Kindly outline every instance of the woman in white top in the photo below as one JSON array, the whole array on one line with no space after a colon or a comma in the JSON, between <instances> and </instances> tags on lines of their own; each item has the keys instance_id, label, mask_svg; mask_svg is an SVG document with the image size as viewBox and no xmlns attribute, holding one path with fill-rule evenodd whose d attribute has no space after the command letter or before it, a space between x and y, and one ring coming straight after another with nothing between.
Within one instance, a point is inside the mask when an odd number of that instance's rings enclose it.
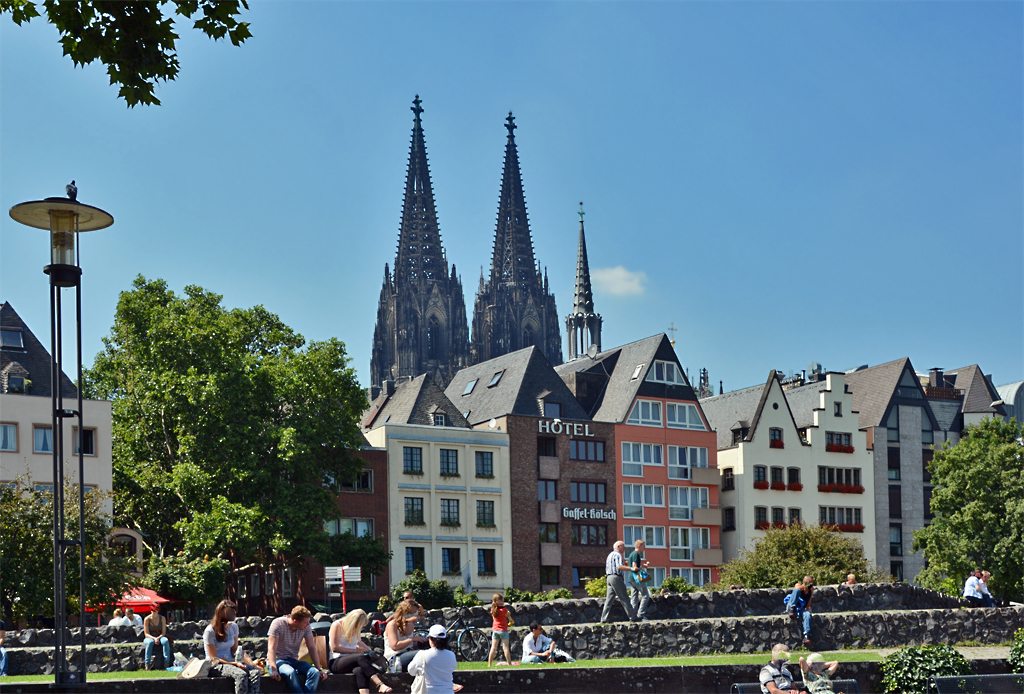
<instances>
[{"instance_id":1,"label":"woman in white top","mask_svg":"<svg viewBox=\"0 0 1024 694\"><path fill-rule=\"evenodd\" d=\"M114 609L113 618L108 622L108 626L130 626L132 625L130 620L125 618L121 609Z\"/></svg>"},{"instance_id":2,"label":"woman in white top","mask_svg":"<svg viewBox=\"0 0 1024 694\"><path fill-rule=\"evenodd\" d=\"M355 675L357 687L359 694L369 694L369 682L373 682L379 693L392 692L391 688L382 682L377 674L378 670L385 670L387 666L386 659L361 640L361 631L369 622L367 614L361 608L350 612L343 618L332 623L329 634L330 652L330 671L335 674L351 673Z\"/></svg>"},{"instance_id":3,"label":"woman in white top","mask_svg":"<svg viewBox=\"0 0 1024 694\"><path fill-rule=\"evenodd\" d=\"M385 632L385 643L384 656L390 662L393 657L398 655L400 664L399 671L406 669L415 655L414 649L428 640L424 637L413 635L413 631L415 627L414 614L418 612L418 608L414 608L409 602L403 602L398 605L392 619L387 625Z\"/></svg>"},{"instance_id":4,"label":"woman in white top","mask_svg":"<svg viewBox=\"0 0 1024 694\"><path fill-rule=\"evenodd\" d=\"M235 654L238 648L239 638L239 627L234 621L236 616L235 605L226 599L217 604L214 617L204 631L203 638L207 660L211 661L210 676L224 676L232 678L235 683L235 694L260 694L260 670L235 660Z\"/></svg>"},{"instance_id":5,"label":"woman in white top","mask_svg":"<svg viewBox=\"0 0 1024 694\"><path fill-rule=\"evenodd\" d=\"M431 648L418 652L408 667L408 672L416 677L423 677L425 694L453 694L456 690L453 681L453 674L457 666L456 657L452 651L448 649L446 628L442 625L438 624L431 627L429 631L429 641Z\"/></svg>"}]
</instances>

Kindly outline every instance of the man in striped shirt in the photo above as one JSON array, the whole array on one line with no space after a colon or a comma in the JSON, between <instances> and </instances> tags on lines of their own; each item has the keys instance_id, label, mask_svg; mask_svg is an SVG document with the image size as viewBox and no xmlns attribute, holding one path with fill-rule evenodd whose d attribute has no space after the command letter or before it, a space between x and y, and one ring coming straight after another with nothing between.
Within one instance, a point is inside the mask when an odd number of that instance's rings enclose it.
<instances>
[{"instance_id":1,"label":"man in striped shirt","mask_svg":"<svg viewBox=\"0 0 1024 694\"><path fill-rule=\"evenodd\" d=\"M618 598L626 611L630 622L639 622L637 614L629 600L625 585L623 571L628 571L631 567L625 564L623 553L625 546L624 541L616 541L613 546L613 551L607 556L605 569L607 584L607 590L605 602L600 621L607 622L611 611L613 598Z\"/></svg>"},{"instance_id":2,"label":"man in striped shirt","mask_svg":"<svg viewBox=\"0 0 1024 694\"><path fill-rule=\"evenodd\" d=\"M275 680L285 679L292 694L309 694L316 692L320 679L328 677L328 672L321 665L313 633L310 627L311 614L305 606L298 605L292 609L290 614L273 620L268 633L268 654L267 658L268 674ZM298 660L299 647L304 639L314 665Z\"/></svg>"}]
</instances>

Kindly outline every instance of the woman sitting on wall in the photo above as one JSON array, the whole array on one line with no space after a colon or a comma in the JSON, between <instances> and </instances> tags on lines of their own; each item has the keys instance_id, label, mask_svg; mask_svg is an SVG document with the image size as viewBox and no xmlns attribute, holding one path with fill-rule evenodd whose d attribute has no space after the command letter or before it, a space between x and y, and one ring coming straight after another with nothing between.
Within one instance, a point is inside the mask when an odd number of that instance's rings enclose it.
<instances>
[{"instance_id":1,"label":"woman sitting on wall","mask_svg":"<svg viewBox=\"0 0 1024 694\"><path fill-rule=\"evenodd\" d=\"M397 657L391 669L395 672L405 671L415 655L415 648L420 647L427 642L426 638L413 634L416 621L409 618L418 614L418 608L407 602L401 602L396 609L394 617L387 625L385 632L385 644L384 655L390 664L393 658Z\"/></svg>"},{"instance_id":2,"label":"woman sitting on wall","mask_svg":"<svg viewBox=\"0 0 1024 694\"><path fill-rule=\"evenodd\" d=\"M377 673L387 669L387 660L361 640L361 631L369 622L367 614L361 608L350 612L343 618L332 623L329 634L330 652L330 671L335 674L351 673L355 675L358 694L369 694L369 682L372 681L380 693L392 692L391 688L382 682Z\"/></svg>"},{"instance_id":3,"label":"woman sitting on wall","mask_svg":"<svg viewBox=\"0 0 1024 694\"><path fill-rule=\"evenodd\" d=\"M204 631L203 638L207 660L211 663L209 675L229 677L233 679L235 684L235 694L259 694L261 671L256 667L251 667L236 659L239 643L239 629L234 620L236 616L235 605L226 599L217 605L213 619Z\"/></svg>"}]
</instances>

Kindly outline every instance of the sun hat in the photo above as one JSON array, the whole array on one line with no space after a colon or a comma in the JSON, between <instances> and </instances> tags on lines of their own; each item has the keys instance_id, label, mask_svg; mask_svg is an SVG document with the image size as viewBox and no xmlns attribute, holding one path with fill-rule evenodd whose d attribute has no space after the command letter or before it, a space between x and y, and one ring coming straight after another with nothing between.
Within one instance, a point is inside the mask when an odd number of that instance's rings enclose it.
<instances>
[{"instance_id":1,"label":"sun hat","mask_svg":"<svg viewBox=\"0 0 1024 694\"><path fill-rule=\"evenodd\" d=\"M431 626L428 633L430 637L437 638L447 638L447 633L444 625L436 624Z\"/></svg>"}]
</instances>

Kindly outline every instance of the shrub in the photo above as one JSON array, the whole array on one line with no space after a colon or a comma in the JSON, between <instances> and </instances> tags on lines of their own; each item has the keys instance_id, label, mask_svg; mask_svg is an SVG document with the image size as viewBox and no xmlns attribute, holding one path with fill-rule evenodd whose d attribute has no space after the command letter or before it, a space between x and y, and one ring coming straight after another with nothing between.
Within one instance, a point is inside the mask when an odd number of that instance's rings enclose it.
<instances>
[{"instance_id":1,"label":"shrub","mask_svg":"<svg viewBox=\"0 0 1024 694\"><path fill-rule=\"evenodd\" d=\"M573 596L571 591L566 588L557 588L538 596L539 600L549 601L559 599L571 599Z\"/></svg>"},{"instance_id":2,"label":"shrub","mask_svg":"<svg viewBox=\"0 0 1024 694\"><path fill-rule=\"evenodd\" d=\"M379 598L377 610L380 612L385 613L390 612L394 610L394 601L390 595L384 595Z\"/></svg>"},{"instance_id":3,"label":"shrub","mask_svg":"<svg viewBox=\"0 0 1024 694\"><path fill-rule=\"evenodd\" d=\"M410 575L391 587L391 597L395 604L401 601L403 592L410 589L416 597L417 602L428 610L455 606L455 595L453 590L446 580L440 579L429 581L423 571L417 569Z\"/></svg>"},{"instance_id":4,"label":"shrub","mask_svg":"<svg viewBox=\"0 0 1024 694\"><path fill-rule=\"evenodd\" d=\"M702 589L689 583L680 577L666 577L661 584L661 589L663 592L682 593L691 593Z\"/></svg>"},{"instance_id":5,"label":"shrub","mask_svg":"<svg viewBox=\"0 0 1024 694\"><path fill-rule=\"evenodd\" d=\"M607 594L607 576L600 576L589 580L586 582L585 587L587 594L593 597L605 597Z\"/></svg>"},{"instance_id":6,"label":"shrub","mask_svg":"<svg viewBox=\"0 0 1024 694\"><path fill-rule=\"evenodd\" d=\"M1016 631L1007 661L1008 665L1012 673L1024 673L1024 627Z\"/></svg>"},{"instance_id":7,"label":"shrub","mask_svg":"<svg viewBox=\"0 0 1024 694\"><path fill-rule=\"evenodd\" d=\"M926 694L928 690L928 680L934 676L952 676L973 674L967 660L954 647L947 645L926 645L924 646L910 646L900 649L886 657L881 663L881 672L883 676L881 683L884 691L894 694Z\"/></svg>"},{"instance_id":8,"label":"shrub","mask_svg":"<svg viewBox=\"0 0 1024 694\"><path fill-rule=\"evenodd\" d=\"M536 593L511 587L507 587L504 594L504 599L506 603L521 602L532 602L547 601L559 599L569 599L573 598L571 590L564 588L559 588L546 592Z\"/></svg>"},{"instance_id":9,"label":"shrub","mask_svg":"<svg viewBox=\"0 0 1024 694\"><path fill-rule=\"evenodd\" d=\"M462 585L455 587L453 595L454 607L470 607L484 604L475 593L467 593Z\"/></svg>"}]
</instances>

